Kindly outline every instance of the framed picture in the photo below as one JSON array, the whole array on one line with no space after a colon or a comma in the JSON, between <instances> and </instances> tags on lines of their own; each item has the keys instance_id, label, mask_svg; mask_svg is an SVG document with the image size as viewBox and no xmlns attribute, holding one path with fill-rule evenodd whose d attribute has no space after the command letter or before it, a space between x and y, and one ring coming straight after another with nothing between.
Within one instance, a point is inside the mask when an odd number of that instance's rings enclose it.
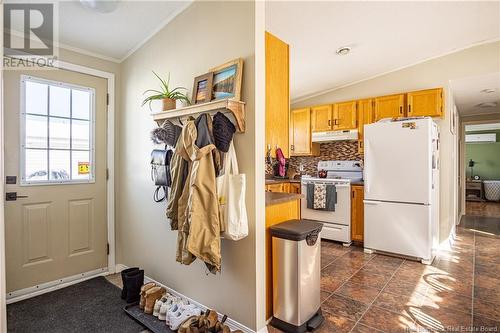
<instances>
[{"instance_id":1,"label":"framed picture","mask_svg":"<svg viewBox=\"0 0 500 333\"><path fill-rule=\"evenodd\" d=\"M212 99L225 99L227 98L240 101L241 95L241 89L243 65L243 59L239 58L209 70L213 73Z\"/></svg>"},{"instance_id":2,"label":"framed picture","mask_svg":"<svg viewBox=\"0 0 500 333\"><path fill-rule=\"evenodd\" d=\"M194 80L192 103L195 104L203 103L211 101L212 93L213 72L210 72L203 75L196 77Z\"/></svg>"}]
</instances>

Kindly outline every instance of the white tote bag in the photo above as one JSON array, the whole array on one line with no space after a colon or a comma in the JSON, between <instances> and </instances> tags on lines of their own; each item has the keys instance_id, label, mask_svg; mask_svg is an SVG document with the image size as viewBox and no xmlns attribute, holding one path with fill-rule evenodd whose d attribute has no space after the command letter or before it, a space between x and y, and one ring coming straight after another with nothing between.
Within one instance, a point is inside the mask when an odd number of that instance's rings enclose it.
<instances>
[{"instance_id":1,"label":"white tote bag","mask_svg":"<svg viewBox=\"0 0 500 333\"><path fill-rule=\"evenodd\" d=\"M219 210L222 226L222 236L226 239L239 240L248 236L248 223L245 200L246 184L246 179L245 174L239 174L238 164L232 140L229 149L225 156L224 165L224 175L217 177L217 191L219 202Z\"/></svg>"}]
</instances>

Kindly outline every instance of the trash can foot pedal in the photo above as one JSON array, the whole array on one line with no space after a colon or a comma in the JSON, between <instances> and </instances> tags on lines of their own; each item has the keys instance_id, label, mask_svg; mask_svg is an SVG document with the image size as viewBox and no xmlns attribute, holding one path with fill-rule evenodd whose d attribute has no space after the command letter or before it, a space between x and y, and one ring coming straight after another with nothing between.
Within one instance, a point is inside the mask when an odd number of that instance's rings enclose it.
<instances>
[{"instance_id":1,"label":"trash can foot pedal","mask_svg":"<svg viewBox=\"0 0 500 333\"><path fill-rule=\"evenodd\" d=\"M307 323L307 327L308 331L313 331L317 329L323 323L324 319L320 309L315 316L312 317Z\"/></svg>"}]
</instances>

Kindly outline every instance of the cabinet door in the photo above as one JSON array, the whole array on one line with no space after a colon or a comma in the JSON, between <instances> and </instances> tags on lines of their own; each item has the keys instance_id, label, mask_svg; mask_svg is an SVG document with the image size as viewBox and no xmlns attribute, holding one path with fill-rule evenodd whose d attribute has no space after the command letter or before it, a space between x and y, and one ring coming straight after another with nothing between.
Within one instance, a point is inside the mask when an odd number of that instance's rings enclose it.
<instances>
[{"instance_id":1,"label":"cabinet door","mask_svg":"<svg viewBox=\"0 0 500 333\"><path fill-rule=\"evenodd\" d=\"M338 103L334 104L333 111L333 130L346 130L355 129L357 125L356 101L346 102Z\"/></svg>"},{"instance_id":2,"label":"cabinet door","mask_svg":"<svg viewBox=\"0 0 500 333\"><path fill-rule=\"evenodd\" d=\"M311 113L309 108L291 110L290 129L291 153L293 155L309 154L311 150Z\"/></svg>"},{"instance_id":3,"label":"cabinet door","mask_svg":"<svg viewBox=\"0 0 500 333\"><path fill-rule=\"evenodd\" d=\"M290 187L289 192L290 193L300 194L301 192L301 184L299 183L290 183Z\"/></svg>"},{"instance_id":4,"label":"cabinet door","mask_svg":"<svg viewBox=\"0 0 500 333\"><path fill-rule=\"evenodd\" d=\"M279 183L277 184L272 184L266 185L266 190L269 192L284 192L283 187L284 184L283 183Z\"/></svg>"},{"instance_id":5,"label":"cabinet door","mask_svg":"<svg viewBox=\"0 0 500 333\"><path fill-rule=\"evenodd\" d=\"M351 203L351 237L353 241L363 242L364 237L364 205L363 201L364 197L364 190L363 186L352 186L351 189L352 198Z\"/></svg>"},{"instance_id":6,"label":"cabinet door","mask_svg":"<svg viewBox=\"0 0 500 333\"><path fill-rule=\"evenodd\" d=\"M361 153L364 151L363 143L364 133L364 125L372 123L374 120L374 99L364 99L357 101L358 126L358 152Z\"/></svg>"},{"instance_id":7,"label":"cabinet door","mask_svg":"<svg viewBox=\"0 0 500 333\"><path fill-rule=\"evenodd\" d=\"M408 102L407 111L408 116L429 116L434 117L443 115L443 107L442 88L436 88L438 89L433 89L411 92L407 94L407 98Z\"/></svg>"},{"instance_id":8,"label":"cabinet door","mask_svg":"<svg viewBox=\"0 0 500 333\"><path fill-rule=\"evenodd\" d=\"M325 105L321 106L311 107L312 119L312 131L317 132L328 131L332 129L332 105Z\"/></svg>"},{"instance_id":9,"label":"cabinet door","mask_svg":"<svg viewBox=\"0 0 500 333\"><path fill-rule=\"evenodd\" d=\"M266 32L265 37L266 59L266 142L265 152L268 148L272 149L271 155L275 157L275 151L276 147L281 148L285 157L289 158L289 120L290 108L289 85L289 46L278 38Z\"/></svg>"},{"instance_id":10,"label":"cabinet door","mask_svg":"<svg viewBox=\"0 0 500 333\"><path fill-rule=\"evenodd\" d=\"M404 117L405 115L404 109L405 95L403 94L399 94L395 95L385 96L375 98L375 117L374 121L377 121L381 119L387 118L391 118Z\"/></svg>"}]
</instances>

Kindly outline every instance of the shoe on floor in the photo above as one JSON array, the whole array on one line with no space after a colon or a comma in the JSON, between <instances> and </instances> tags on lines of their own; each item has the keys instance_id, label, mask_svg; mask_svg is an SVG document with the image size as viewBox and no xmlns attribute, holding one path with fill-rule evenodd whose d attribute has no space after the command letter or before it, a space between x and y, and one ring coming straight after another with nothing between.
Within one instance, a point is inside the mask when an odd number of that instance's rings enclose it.
<instances>
[{"instance_id":1,"label":"shoe on floor","mask_svg":"<svg viewBox=\"0 0 500 333\"><path fill-rule=\"evenodd\" d=\"M175 303L179 303L183 300L179 297L174 295L170 295L167 299L161 306L159 312L158 319L164 321L166 320L166 316L168 311L173 307Z\"/></svg>"},{"instance_id":2,"label":"shoe on floor","mask_svg":"<svg viewBox=\"0 0 500 333\"><path fill-rule=\"evenodd\" d=\"M153 282L150 282L145 284L141 287L140 296L139 308L144 310L145 302L146 298L145 297L148 290L156 286L157 285Z\"/></svg>"},{"instance_id":3,"label":"shoe on floor","mask_svg":"<svg viewBox=\"0 0 500 333\"><path fill-rule=\"evenodd\" d=\"M200 330L198 326L200 316L192 316L187 319L180 325L178 329L178 333L200 333Z\"/></svg>"},{"instance_id":4,"label":"shoe on floor","mask_svg":"<svg viewBox=\"0 0 500 333\"><path fill-rule=\"evenodd\" d=\"M140 271L138 267L132 267L134 268L129 268L121 271L122 284L121 299L125 300L127 295L126 283L127 283L126 279L125 278L126 275L132 273L136 271Z\"/></svg>"},{"instance_id":5,"label":"shoe on floor","mask_svg":"<svg viewBox=\"0 0 500 333\"><path fill-rule=\"evenodd\" d=\"M140 295L141 287L144 282L144 270L136 270L125 275L126 298L125 299L127 303L137 303L140 299Z\"/></svg>"},{"instance_id":6,"label":"shoe on floor","mask_svg":"<svg viewBox=\"0 0 500 333\"><path fill-rule=\"evenodd\" d=\"M160 298L161 299L156 300L154 305L153 312L153 316L158 317L159 315L160 309L163 304L168 300L171 295L168 293L167 293Z\"/></svg>"},{"instance_id":7,"label":"shoe on floor","mask_svg":"<svg viewBox=\"0 0 500 333\"><path fill-rule=\"evenodd\" d=\"M165 318L166 325L169 326L170 324L170 318L174 313L178 311L185 306L186 306L190 305L188 301L180 297L176 297L178 298L174 299L166 311Z\"/></svg>"},{"instance_id":8,"label":"shoe on floor","mask_svg":"<svg viewBox=\"0 0 500 333\"><path fill-rule=\"evenodd\" d=\"M156 286L146 291L145 300L144 312L147 314L152 314L153 312L155 301L159 299L166 293L166 289L162 287Z\"/></svg>"},{"instance_id":9,"label":"shoe on floor","mask_svg":"<svg viewBox=\"0 0 500 333\"><path fill-rule=\"evenodd\" d=\"M179 308L179 310L172 315L170 317L170 322L169 326L171 330L177 330L182 323L189 318L193 316L199 316L201 313L201 309L192 304L188 305L186 305Z\"/></svg>"}]
</instances>

